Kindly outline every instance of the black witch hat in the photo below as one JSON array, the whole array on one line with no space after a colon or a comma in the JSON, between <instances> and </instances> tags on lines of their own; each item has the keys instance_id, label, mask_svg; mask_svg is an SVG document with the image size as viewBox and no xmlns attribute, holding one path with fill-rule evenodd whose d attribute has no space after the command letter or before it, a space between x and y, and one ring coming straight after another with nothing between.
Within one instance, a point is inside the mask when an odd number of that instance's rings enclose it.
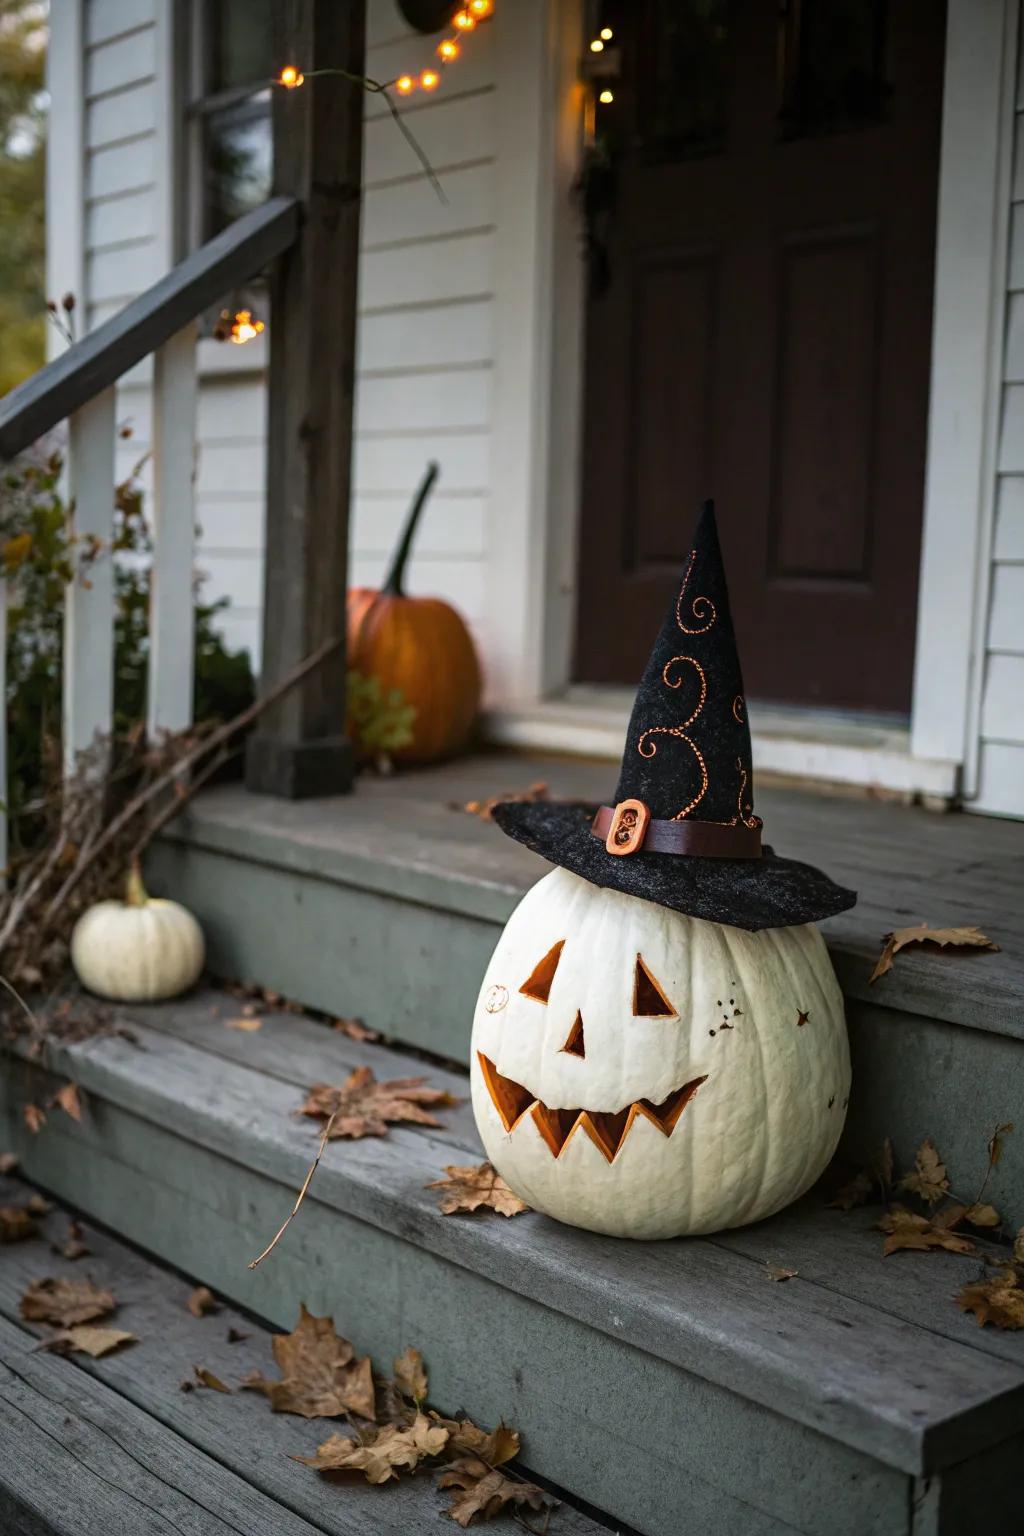
<instances>
[{"instance_id":1,"label":"black witch hat","mask_svg":"<svg viewBox=\"0 0 1024 1536\"><path fill-rule=\"evenodd\" d=\"M708 501L699 520L680 589L665 619L636 696L613 807L574 803L505 803L494 808L493 818L509 836L598 886L609 887L701 919L751 930L815 922L852 906L857 896L811 866L778 857L761 841L761 822L753 813L751 750L742 682L713 507Z\"/></svg>"}]
</instances>

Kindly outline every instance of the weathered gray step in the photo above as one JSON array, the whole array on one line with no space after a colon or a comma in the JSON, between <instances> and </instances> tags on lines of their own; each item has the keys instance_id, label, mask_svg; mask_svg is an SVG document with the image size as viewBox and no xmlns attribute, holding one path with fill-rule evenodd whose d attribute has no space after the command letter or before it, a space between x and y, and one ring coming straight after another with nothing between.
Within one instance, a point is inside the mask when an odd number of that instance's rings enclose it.
<instances>
[{"instance_id":1,"label":"weathered gray step","mask_svg":"<svg viewBox=\"0 0 1024 1536\"><path fill-rule=\"evenodd\" d=\"M523 893L549 866L494 828L450 807L546 779L553 794L601 798L609 793L607 764L490 754L385 780L366 778L351 797L292 803L252 796L230 785L203 797L150 858L152 883L191 905L205 925L214 973L256 981L327 1013L356 1014L395 1038L465 1062L478 986L502 925ZM819 864L862 893L858 906L823 925L846 994L855 1082L842 1154L863 1162L888 1135L905 1163L925 1136L932 1137L969 1188L983 1177L988 1136L995 1124L1015 1120L1024 1097L1024 825L964 816L940 816L892 805L771 789L757 795L767 832L778 850ZM918 948L901 952L892 971L871 988L867 983L886 930L918 921L979 924L1003 947L1000 953L947 954ZM1009 1151L1002 1178L1003 1200L1015 1221L1024 1224L1024 1133Z\"/></svg>"},{"instance_id":2,"label":"weathered gray step","mask_svg":"<svg viewBox=\"0 0 1024 1536\"><path fill-rule=\"evenodd\" d=\"M58 1079L23 1061L7 1074L3 1087L3 1135L18 1142L29 1176L263 1316L290 1326L299 1300L336 1315L341 1326L379 1359L391 1358L397 1338L418 1342L429 1356L435 1396L486 1421L507 1414L527 1436L530 1466L584 1500L653 1536L679 1536L681 1514L708 1536L792 1532L833 1536L959 1536L975 1528L956 1512L981 1495L998 1508L1024 1445L1024 1338L981 1331L953 1305L952 1296L978 1265L951 1255L903 1255L883 1261L870 1212L842 1216L812 1200L772 1221L719 1238L639 1245L573 1231L532 1213L515 1219L442 1217L425 1185L447 1164L480 1156L467 1106L451 1112L444 1132L395 1130L388 1139L329 1146L307 1201L279 1249L254 1272L246 1268L287 1211L315 1148L315 1128L294 1116L301 1086L371 1063L380 1078L423 1070L417 1063L290 1015L266 1016L258 1033L241 1035L222 1022L238 1005L209 997L147 1013L138 1047L119 1039L94 1040L60 1053L51 1065L82 1083L90 1108L82 1126L56 1114L37 1138L25 1133L19 1109ZM765 1264L799 1268L797 1280L770 1284ZM464 1093L465 1080L430 1068L430 1080Z\"/></svg>"},{"instance_id":3,"label":"weathered gray step","mask_svg":"<svg viewBox=\"0 0 1024 1536\"><path fill-rule=\"evenodd\" d=\"M17 1295L42 1267L68 1269L73 1266L40 1260L38 1245L26 1243L23 1250L5 1250L0 1262L0 1430L0 1528L6 1536L251 1536L257 1529L285 1536L315 1536L325 1528L307 1522L196 1446L191 1435L173 1432L119 1393L63 1358L39 1352L34 1334L6 1319L17 1315ZM149 1372L156 1349L144 1351L143 1371ZM186 1356L179 1368L184 1375L192 1369ZM4 1181L4 1198L16 1192ZM201 1406L191 1418L203 1418Z\"/></svg>"},{"instance_id":4,"label":"weathered gray step","mask_svg":"<svg viewBox=\"0 0 1024 1536\"><path fill-rule=\"evenodd\" d=\"M234 1388L254 1369L274 1377L270 1330L227 1306L198 1319L185 1308L192 1284L102 1231L88 1229L89 1257L72 1262L51 1255L48 1243L65 1237L68 1217L56 1210L40 1222L40 1238L0 1249L0 1532L13 1536L230 1536L410 1536L437 1531L448 1499L423 1476L377 1489L355 1479L340 1487L292 1460L293 1455L309 1455L338 1425L272 1413L264 1398L246 1391L229 1396L210 1390L181 1391L198 1364ZM139 1342L96 1361L79 1354L66 1360L38 1352L36 1338L50 1330L18 1321L18 1303L26 1285L44 1272L79 1280L85 1273L120 1302L110 1325L136 1333ZM552 1521L552 1536L602 1536L605 1529L563 1501ZM28 1191L23 1184L0 1179L0 1202L22 1201ZM505 1536L518 1528L504 1517L490 1528ZM242 1337L229 1343L229 1328Z\"/></svg>"}]
</instances>

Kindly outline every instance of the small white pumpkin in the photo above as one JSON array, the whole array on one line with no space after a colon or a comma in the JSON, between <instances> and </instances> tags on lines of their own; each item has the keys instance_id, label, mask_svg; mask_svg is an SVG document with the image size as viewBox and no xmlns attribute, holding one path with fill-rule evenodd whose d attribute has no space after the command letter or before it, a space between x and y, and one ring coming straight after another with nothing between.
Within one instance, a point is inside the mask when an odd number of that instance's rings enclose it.
<instances>
[{"instance_id":1,"label":"small white pumpkin","mask_svg":"<svg viewBox=\"0 0 1024 1536\"><path fill-rule=\"evenodd\" d=\"M821 935L813 924L752 932L695 919L614 890L600 888L558 867L528 892L502 933L484 978L473 1029L472 1092L476 1120L488 1157L511 1187L532 1206L564 1222L615 1235L649 1239L713 1232L764 1218L801 1196L822 1173L839 1142L850 1088L850 1063L842 997Z\"/></svg>"},{"instance_id":2,"label":"small white pumpkin","mask_svg":"<svg viewBox=\"0 0 1024 1536\"><path fill-rule=\"evenodd\" d=\"M150 1002L174 998L193 985L202 971L206 951L202 931L195 917L181 905L169 900L149 898L137 867L132 869L127 880L125 901L104 900L91 907L78 919L71 937L71 960L78 979L87 990L110 1000L128 1002Z\"/></svg>"}]
</instances>

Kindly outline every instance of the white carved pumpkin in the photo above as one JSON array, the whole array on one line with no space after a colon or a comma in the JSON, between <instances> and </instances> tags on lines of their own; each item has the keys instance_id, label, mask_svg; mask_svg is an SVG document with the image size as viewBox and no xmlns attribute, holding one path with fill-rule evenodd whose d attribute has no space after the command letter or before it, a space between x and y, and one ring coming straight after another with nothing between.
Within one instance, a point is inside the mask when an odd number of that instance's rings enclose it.
<instances>
[{"instance_id":1,"label":"white carved pumpkin","mask_svg":"<svg viewBox=\"0 0 1024 1536\"><path fill-rule=\"evenodd\" d=\"M149 1002L173 998L188 989L199 978L205 956L203 932L193 915L174 901L148 898L137 869L128 876L126 901L104 900L89 908L78 920L71 937L71 960L78 979L86 989L106 999L128 1002Z\"/></svg>"},{"instance_id":2,"label":"white carved pumpkin","mask_svg":"<svg viewBox=\"0 0 1024 1536\"><path fill-rule=\"evenodd\" d=\"M842 998L820 932L810 925L751 932L701 921L586 881L558 867L528 892L502 933L483 980L473 1028L472 1093L476 1120L488 1157L509 1184L529 1205L567 1223L617 1235L651 1239L712 1232L762 1219L799 1197L822 1173L838 1143L850 1090L850 1064Z\"/></svg>"}]
</instances>

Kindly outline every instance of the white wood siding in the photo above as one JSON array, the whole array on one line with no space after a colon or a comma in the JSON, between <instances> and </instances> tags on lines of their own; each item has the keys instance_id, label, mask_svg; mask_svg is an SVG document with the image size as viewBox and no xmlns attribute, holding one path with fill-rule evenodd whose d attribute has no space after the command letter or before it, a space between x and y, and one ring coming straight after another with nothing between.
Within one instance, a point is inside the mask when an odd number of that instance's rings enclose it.
<instances>
[{"instance_id":1,"label":"white wood siding","mask_svg":"<svg viewBox=\"0 0 1024 1536\"><path fill-rule=\"evenodd\" d=\"M476 29L435 95L410 98L402 109L440 178L447 202L438 201L413 152L380 102L367 95L357 369L356 432L351 578L354 584L378 584L407 506L428 459L438 458L442 476L417 541L410 573L410 590L444 596L464 613L486 654L484 583L489 512L494 347L495 165L495 71L492 26ZM164 59L159 35L165 0L85 0L85 266L89 325L100 323L166 271L171 243L161 235L161 210L168 202L167 124L161 122ZM220 625L233 644L248 647L258 666L263 573L265 348L259 341L240 349L204 341L200 346L197 485L198 567L206 576L204 598L231 598ZM434 63L436 41L409 31L392 0L369 0L367 73L381 80ZM118 471L125 474L151 444L150 370L144 366L118 391L118 421L132 426L132 437L117 444Z\"/></svg>"},{"instance_id":2,"label":"white wood siding","mask_svg":"<svg viewBox=\"0 0 1024 1536\"><path fill-rule=\"evenodd\" d=\"M1008 270L1008 293L991 572L988 596L976 795L971 806L982 811L1024 817L1024 67L1018 78Z\"/></svg>"}]
</instances>

